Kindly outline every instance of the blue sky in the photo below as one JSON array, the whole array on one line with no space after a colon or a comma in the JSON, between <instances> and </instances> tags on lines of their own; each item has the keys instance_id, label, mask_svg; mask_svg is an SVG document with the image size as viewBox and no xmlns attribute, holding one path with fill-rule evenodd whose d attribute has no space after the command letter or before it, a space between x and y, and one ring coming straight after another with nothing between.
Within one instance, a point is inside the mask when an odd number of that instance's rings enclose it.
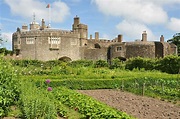
<instances>
[{"instance_id":1,"label":"blue sky","mask_svg":"<svg viewBox=\"0 0 180 119\"><path fill-rule=\"evenodd\" d=\"M88 35L92 34L94 38L94 32L99 32L101 38L114 39L119 34L123 34L123 40L127 42L129 41L133 41L137 39L141 39L141 35L143 31L147 32L149 41L158 41L160 36L160 35L164 35L165 39L166 40L170 39L175 33L180 32L180 0L0 0L0 21L1 37L7 41L3 46L11 50L11 37L12 33L16 31L17 27L21 27L24 23L28 25L33 19L33 12L36 16L36 22L40 22L44 18L47 25L49 21L48 16L48 8L46 8L47 4L50 4L51 8L51 27L66 30L71 30L73 19L76 15L80 17L80 22L88 25Z\"/></svg>"}]
</instances>

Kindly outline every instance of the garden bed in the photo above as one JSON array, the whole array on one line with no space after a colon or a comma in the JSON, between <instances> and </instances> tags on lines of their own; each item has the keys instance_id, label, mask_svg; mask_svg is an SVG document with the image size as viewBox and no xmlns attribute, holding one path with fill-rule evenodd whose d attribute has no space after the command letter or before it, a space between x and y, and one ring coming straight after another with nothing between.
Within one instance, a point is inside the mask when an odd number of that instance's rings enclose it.
<instances>
[{"instance_id":1,"label":"garden bed","mask_svg":"<svg viewBox=\"0 0 180 119\"><path fill-rule=\"evenodd\" d=\"M125 112L130 115L139 119L156 119L154 118L163 119L178 119L180 116L180 106L177 106L177 103L176 105L168 102L148 97L143 96L139 96L131 93L125 92L120 91L120 90L101 89L99 90L79 90L78 92L91 96L98 100L103 102L121 111Z\"/></svg>"}]
</instances>

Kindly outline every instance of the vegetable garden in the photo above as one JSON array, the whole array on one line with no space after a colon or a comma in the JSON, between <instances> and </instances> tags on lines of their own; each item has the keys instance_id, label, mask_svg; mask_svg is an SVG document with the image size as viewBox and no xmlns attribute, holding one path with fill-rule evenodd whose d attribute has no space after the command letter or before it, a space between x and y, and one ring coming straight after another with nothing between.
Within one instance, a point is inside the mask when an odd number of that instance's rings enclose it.
<instances>
[{"instance_id":1,"label":"vegetable garden","mask_svg":"<svg viewBox=\"0 0 180 119\"><path fill-rule=\"evenodd\" d=\"M162 59L144 59L139 57L131 59L125 62L122 62L116 59L113 60L110 65L105 61L100 60L95 62L91 61L82 61L84 60L70 62L54 61L49 61L45 62L33 60L6 60L1 57L0 60L0 106L1 104L0 113L0 117L11 116L20 118L35 119L33 118L54 119L58 117L72 119L82 119L113 118L124 118L126 119L135 118L123 112L121 112L111 107L88 96L79 93L75 90L110 89L114 89L131 92L140 95L152 97L171 102L178 105L180 100L180 78L179 74L180 62L180 57L176 56L169 56ZM16 107L15 111L12 107Z\"/></svg>"}]
</instances>

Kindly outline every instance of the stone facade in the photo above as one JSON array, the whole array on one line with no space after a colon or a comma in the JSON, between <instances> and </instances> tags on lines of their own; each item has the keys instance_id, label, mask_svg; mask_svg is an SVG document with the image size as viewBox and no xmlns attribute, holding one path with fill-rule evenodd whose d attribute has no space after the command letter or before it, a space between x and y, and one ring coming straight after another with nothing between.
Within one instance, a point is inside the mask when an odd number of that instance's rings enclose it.
<instances>
[{"instance_id":1,"label":"stone facade","mask_svg":"<svg viewBox=\"0 0 180 119\"><path fill-rule=\"evenodd\" d=\"M97 31L94 38L90 34L90 39L88 39L88 26L80 23L80 18L76 16L74 19L74 22L72 26L72 30L66 31L65 30L53 29L45 25L45 21L42 19L42 24L40 25L34 21L30 25L30 30L27 25L23 25L21 29L17 27L17 32L13 33L12 38L13 50L19 58L24 59L32 59L45 61L61 59L72 60L88 59L89 60L110 60L117 57L122 58L129 58L138 56L152 58L159 57L163 57L170 54L177 54L177 49L175 45L164 42L164 38L162 35L160 38L160 42L152 42L147 41L147 33L144 31L142 35L142 40L133 42L123 42L123 36L118 34L118 37L112 40L108 39L100 39Z\"/></svg>"}]
</instances>

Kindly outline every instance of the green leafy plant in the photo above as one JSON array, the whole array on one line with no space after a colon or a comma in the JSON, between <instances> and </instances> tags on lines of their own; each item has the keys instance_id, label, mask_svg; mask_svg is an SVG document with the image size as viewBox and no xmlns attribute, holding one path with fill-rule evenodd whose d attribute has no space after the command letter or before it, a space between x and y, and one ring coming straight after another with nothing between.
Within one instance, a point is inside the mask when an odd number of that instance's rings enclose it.
<instances>
[{"instance_id":1,"label":"green leafy plant","mask_svg":"<svg viewBox=\"0 0 180 119\"><path fill-rule=\"evenodd\" d=\"M59 101L72 108L76 111L77 111L85 115L86 118L97 119L104 118L108 119L109 118L119 118L132 119L134 118L130 116L125 113L121 112L118 111L104 104L97 101L96 100L84 95L78 93L74 91L64 88L59 88L55 90L57 91L55 92L54 92L56 97Z\"/></svg>"},{"instance_id":2,"label":"green leafy plant","mask_svg":"<svg viewBox=\"0 0 180 119\"><path fill-rule=\"evenodd\" d=\"M53 97L49 91L53 91L52 90L48 90L48 92L44 87L42 83L41 87L36 87L35 83L34 83L31 81L24 81L20 83L22 84L21 85L20 104L23 115L24 118L33 119L37 118L50 119L55 119L57 118L55 102Z\"/></svg>"},{"instance_id":3,"label":"green leafy plant","mask_svg":"<svg viewBox=\"0 0 180 119\"><path fill-rule=\"evenodd\" d=\"M0 56L0 117L2 117L8 114L8 112L10 108L9 108L10 106L15 104L15 103L19 98L18 81L17 83L16 74L15 75L14 70L10 62L9 61L4 59Z\"/></svg>"}]
</instances>

